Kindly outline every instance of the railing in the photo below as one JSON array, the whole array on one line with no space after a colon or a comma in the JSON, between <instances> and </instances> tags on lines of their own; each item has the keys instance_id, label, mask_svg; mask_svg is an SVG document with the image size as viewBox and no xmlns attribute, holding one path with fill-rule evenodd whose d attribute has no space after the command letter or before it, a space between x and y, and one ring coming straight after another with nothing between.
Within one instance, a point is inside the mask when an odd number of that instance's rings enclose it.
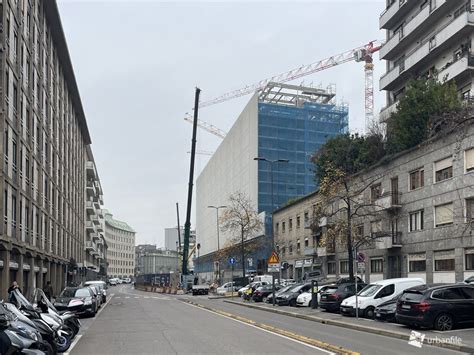
<instances>
[{"instance_id":1,"label":"railing","mask_svg":"<svg viewBox=\"0 0 474 355\"><path fill-rule=\"evenodd\" d=\"M392 232L392 247L395 246L400 246L402 243L402 232Z\"/></svg>"}]
</instances>

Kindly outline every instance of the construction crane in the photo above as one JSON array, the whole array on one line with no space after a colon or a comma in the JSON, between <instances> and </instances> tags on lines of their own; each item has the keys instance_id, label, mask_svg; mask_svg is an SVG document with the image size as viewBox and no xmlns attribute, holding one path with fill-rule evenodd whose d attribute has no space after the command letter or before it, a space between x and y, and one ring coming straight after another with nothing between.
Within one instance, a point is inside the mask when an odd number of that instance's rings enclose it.
<instances>
[{"instance_id":1,"label":"construction crane","mask_svg":"<svg viewBox=\"0 0 474 355\"><path fill-rule=\"evenodd\" d=\"M204 107L216 104L259 91L263 89L269 82L287 82L351 61L364 62L365 80L365 107L366 129L373 122L374 114L374 96L373 73L374 66L373 61L373 54L382 48L383 42L378 40L373 40L366 44L308 65L304 65L289 71L260 81L254 84L227 93L211 100L200 102L199 107ZM198 125L203 128L214 134L223 138L226 136L219 135L214 132L218 128L202 121ZM206 126L212 127L212 131L207 129ZM191 124L193 119L190 119Z\"/></svg>"},{"instance_id":2,"label":"construction crane","mask_svg":"<svg viewBox=\"0 0 474 355\"><path fill-rule=\"evenodd\" d=\"M212 134L213 134L222 139L225 138L225 137L227 133L211 124L210 124L199 119L197 121L197 126L198 126L203 129ZM193 122L193 118L187 113L184 119L186 121L192 124Z\"/></svg>"},{"instance_id":3,"label":"construction crane","mask_svg":"<svg viewBox=\"0 0 474 355\"><path fill-rule=\"evenodd\" d=\"M206 155L211 156L215 153L211 151L201 150L196 150L196 154L202 155ZM188 154L192 153L190 152L192 151L187 151Z\"/></svg>"}]
</instances>

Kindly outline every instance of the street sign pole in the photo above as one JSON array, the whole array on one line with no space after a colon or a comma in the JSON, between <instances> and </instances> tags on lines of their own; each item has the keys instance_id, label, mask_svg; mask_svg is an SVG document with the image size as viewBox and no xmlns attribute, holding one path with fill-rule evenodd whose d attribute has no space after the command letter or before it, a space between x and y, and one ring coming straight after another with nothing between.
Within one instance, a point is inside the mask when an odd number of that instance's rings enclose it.
<instances>
[{"instance_id":1,"label":"street sign pole","mask_svg":"<svg viewBox=\"0 0 474 355\"><path fill-rule=\"evenodd\" d=\"M275 305L275 278L276 274L274 271L272 274L272 304L274 308Z\"/></svg>"},{"instance_id":2,"label":"street sign pole","mask_svg":"<svg viewBox=\"0 0 474 355\"><path fill-rule=\"evenodd\" d=\"M234 287L233 275L234 269L234 265L232 262L231 267L231 280L232 284L231 282L232 287L231 285L232 289L231 294L231 299L233 299Z\"/></svg>"}]
</instances>

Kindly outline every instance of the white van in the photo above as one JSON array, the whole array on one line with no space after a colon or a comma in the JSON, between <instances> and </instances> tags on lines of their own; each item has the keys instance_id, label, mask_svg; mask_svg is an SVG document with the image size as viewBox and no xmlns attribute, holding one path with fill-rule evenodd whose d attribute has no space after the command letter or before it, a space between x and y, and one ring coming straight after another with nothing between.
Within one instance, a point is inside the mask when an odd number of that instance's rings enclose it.
<instances>
[{"instance_id":1,"label":"white van","mask_svg":"<svg viewBox=\"0 0 474 355\"><path fill-rule=\"evenodd\" d=\"M271 275L258 275L253 278L252 282L265 282L269 284L272 284L273 278L273 276Z\"/></svg>"},{"instance_id":2,"label":"white van","mask_svg":"<svg viewBox=\"0 0 474 355\"><path fill-rule=\"evenodd\" d=\"M425 281L421 278L396 278L392 279L388 279L375 282L368 285L358 293L358 302L359 314L372 319L374 316L374 311L377 306L384 302L390 300L401 293L405 290L412 287L425 284ZM341 314L355 315L356 302L356 298L354 295L343 300L340 307Z\"/></svg>"}]
</instances>

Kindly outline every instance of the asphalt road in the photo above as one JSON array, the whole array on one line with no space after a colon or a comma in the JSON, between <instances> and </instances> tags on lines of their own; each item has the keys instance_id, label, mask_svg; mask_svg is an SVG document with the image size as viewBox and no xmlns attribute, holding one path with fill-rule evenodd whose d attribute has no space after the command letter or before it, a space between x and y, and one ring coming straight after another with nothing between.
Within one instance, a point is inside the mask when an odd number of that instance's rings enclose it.
<instances>
[{"instance_id":1,"label":"asphalt road","mask_svg":"<svg viewBox=\"0 0 474 355\"><path fill-rule=\"evenodd\" d=\"M176 297L146 293L134 290L127 284L108 289L114 294L109 302L96 318L83 320L83 328L76 342L70 350L69 354L222 354L227 353L260 354L264 353L281 354L327 354L329 352L252 326L196 307L179 301Z\"/></svg>"},{"instance_id":2,"label":"asphalt road","mask_svg":"<svg viewBox=\"0 0 474 355\"><path fill-rule=\"evenodd\" d=\"M310 346L299 341L297 337L281 336L282 332L306 337L314 342L339 347L363 354L385 354L389 355L412 354L460 354L453 351L425 345L420 349L409 345L406 341L313 322L247 308L222 302L221 300L210 300L204 297L161 295L134 290L129 284L109 288L109 293L113 294L108 304L101 311L96 318L86 319L78 339L69 352L73 354L220 354L228 353L255 354L269 353L276 354L327 354L331 348ZM220 311L225 314L217 314L181 301L189 300ZM256 328L250 322L255 322L259 325L264 324L268 329ZM224 315L242 317L237 320Z\"/></svg>"}]
</instances>

